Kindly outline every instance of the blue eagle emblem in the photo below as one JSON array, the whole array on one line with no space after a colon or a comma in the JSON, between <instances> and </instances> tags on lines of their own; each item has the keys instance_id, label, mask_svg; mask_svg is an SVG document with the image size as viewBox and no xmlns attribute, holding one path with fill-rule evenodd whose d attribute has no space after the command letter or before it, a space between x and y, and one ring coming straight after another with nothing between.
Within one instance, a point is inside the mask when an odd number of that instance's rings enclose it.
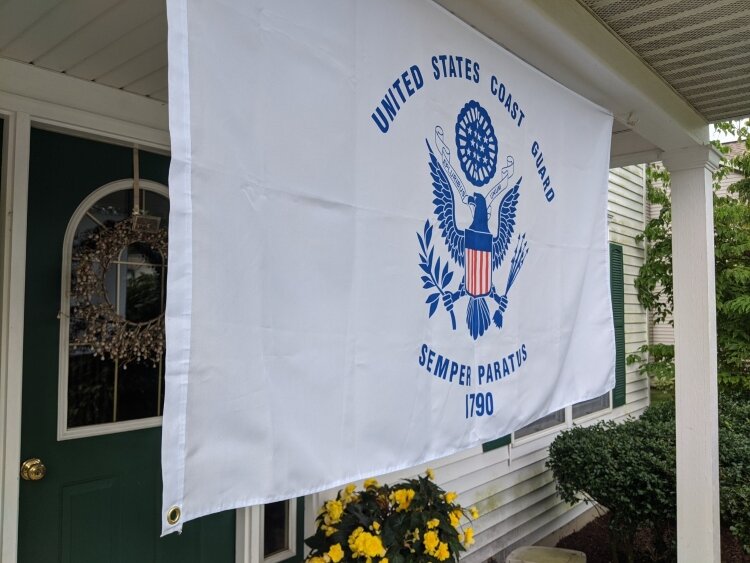
<instances>
[{"instance_id":1,"label":"blue eagle emblem","mask_svg":"<svg viewBox=\"0 0 750 563\"><path fill-rule=\"evenodd\" d=\"M427 140L435 217L451 259L465 271L456 291L449 289L453 274L446 259L442 265L440 256L436 261L432 239L433 227L428 219L421 234L417 233L420 249L420 264L424 289L436 289L427 298L430 317L434 314L440 302L449 314L454 331L457 327L453 309L464 296L468 297L466 323L472 338L476 340L486 332L492 320L499 329L503 326L503 315L508 305L508 294L522 266L528 251L525 234L518 236L505 289L502 295L493 284L492 275L503 263L514 233L521 178L508 190L513 172L513 158L508 156L500 181L485 194L477 190L490 182L496 173L499 146L488 112L477 102L472 100L465 105L459 113L455 127L457 152L464 177L476 188L472 194L468 194L458 173L451 164L450 151L445 144L442 127L436 126L435 131L436 153ZM454 187L472 213L472 223L463 230L457 225ZM489 224L492 203L500 195L496 233L491 233ZM491 318L488 300L495 310Z\"/></svg>"}]
</instances>

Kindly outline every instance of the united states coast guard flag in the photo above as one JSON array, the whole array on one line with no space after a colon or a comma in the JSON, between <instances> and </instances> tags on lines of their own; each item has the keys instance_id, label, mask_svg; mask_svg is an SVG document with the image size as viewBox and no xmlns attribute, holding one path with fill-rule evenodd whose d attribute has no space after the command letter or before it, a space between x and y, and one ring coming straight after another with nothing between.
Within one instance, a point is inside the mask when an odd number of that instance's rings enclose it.
<instances>
[{"instance_id":1,"label":"united states coast guard flag","mask_svg":"<svg viewBox=\"0 0 750 563\"><path fill-rule=\"evenodd\" d=\"M216 511L290 498L429 461L497 438L564 406L601 395L614 386L614 335L609 292L606 205L612 115L544 76L428 0L349 1L169 0L169 74L172 151L166 395L163 437L163 533L179 530L185 521Z\"/></svg>"}]
</instances>

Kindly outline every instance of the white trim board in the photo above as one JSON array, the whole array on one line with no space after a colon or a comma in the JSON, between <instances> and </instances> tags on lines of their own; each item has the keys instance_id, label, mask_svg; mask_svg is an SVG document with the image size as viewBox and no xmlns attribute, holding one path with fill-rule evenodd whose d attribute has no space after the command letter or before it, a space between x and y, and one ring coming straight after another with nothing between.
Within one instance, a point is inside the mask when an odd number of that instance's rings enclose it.
<instances>
[{"instance_id":1,"label":"white trim board","mask_svg":"<svg viewBox=\"0 0 750 563\"><path fill-rule=\"evenodd\" d=\"M30 116L33 123L65 132L69 134L91 136L107 142L121 142L168 151L170 146L168 127L168 106L164 103L109 87L0 57L0 110L5 109L11 112L23 112Z\"/></svg>"},{"instance_id":2,"label":"white trim board","mask_svg":"<svg viewBox=\"0 0 750 563\"><path fill-rule=\"evenodd\" d=\"M26 228L30 131L31 123L29 114L2 112L5 118L5 140L3 147L2 208L0 219L3 228L2 251L2 281L0 331L0 425L2 480L0 494L2 498L0 525L2 529L0 536L2 561L12 563L16 561L17 546L21 423L21 406L26 249Z\"/></svg>"},{"instance_id":3,"label":"white trim board","mask_svg":"<svg viewBox=\"0 0 750 563\"><path fill-rule=\"evenodd\" d=\"M48 104L58 108L65 108L91 114L100 118L105 117L155 131L168 132L168 115L166 103L93 82L84 80L31 65L0 57L0 91L6 94L16 96L19 104L30 105L35 103L41 108ZM33 113L38 117L47 117L40 113Z\"/></svg>"}]
</instances>

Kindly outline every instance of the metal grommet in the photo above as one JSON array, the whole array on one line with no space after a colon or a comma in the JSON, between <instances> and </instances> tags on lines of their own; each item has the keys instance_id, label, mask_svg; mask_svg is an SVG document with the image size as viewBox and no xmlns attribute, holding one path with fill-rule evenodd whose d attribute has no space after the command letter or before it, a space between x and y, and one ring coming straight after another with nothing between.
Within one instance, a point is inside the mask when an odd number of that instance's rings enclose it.
<instances>
[{"instance_id":1,"label":"metal grommet","mask_svg":"<svg viewBox=\"0 0 750 563\"><path fill-rule=\"evenodd\" d=\"M166 517L169 525L175 525L179 520L181 515L181 511L178 506L174 506L169 509Z\"/></svg>"}]
</instances>

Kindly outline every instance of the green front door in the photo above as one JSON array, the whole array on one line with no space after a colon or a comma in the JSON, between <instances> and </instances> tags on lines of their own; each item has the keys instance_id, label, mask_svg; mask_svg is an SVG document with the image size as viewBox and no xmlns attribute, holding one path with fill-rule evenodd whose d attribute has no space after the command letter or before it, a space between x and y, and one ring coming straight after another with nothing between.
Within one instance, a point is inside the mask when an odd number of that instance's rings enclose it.
<instances>
[{"instance_id":1,"label":"green front door","mask_svg":"<svg viewBox=\"0 0 750 563\"><path fill-rule=\"evenodd\" d=\"M132 365L125 371L109 360L96 360L82 347L78 348L61 339L61 320L68 318L61 294L64 278L63 261L64 241L69 222L85 199L104 186L133 176L133 149L32 129L27 234L21 461L38 457L46 467L46 477L36 481L20 481L19 563L98 563L195 562L228 563L234 562L235 522L232 511L187 523L182 534L159 539L161 490L160 451L161 368ZM120 190L99 201L81 222L81 232L105 227L133 205L132 191ZM169 163L168 157L140 152L140 178L166 185ZM126 249L114 279L138 277L138 250ZM143 189L141 205L166 215L164 194ZM68 362L68 381L60 385L61 361ZM152 427L122 431L145 422ZM222 478L221 463L217 459L217 478ZM71 322L71 339L76 331Z\"/></svg>"}]
</instances>

